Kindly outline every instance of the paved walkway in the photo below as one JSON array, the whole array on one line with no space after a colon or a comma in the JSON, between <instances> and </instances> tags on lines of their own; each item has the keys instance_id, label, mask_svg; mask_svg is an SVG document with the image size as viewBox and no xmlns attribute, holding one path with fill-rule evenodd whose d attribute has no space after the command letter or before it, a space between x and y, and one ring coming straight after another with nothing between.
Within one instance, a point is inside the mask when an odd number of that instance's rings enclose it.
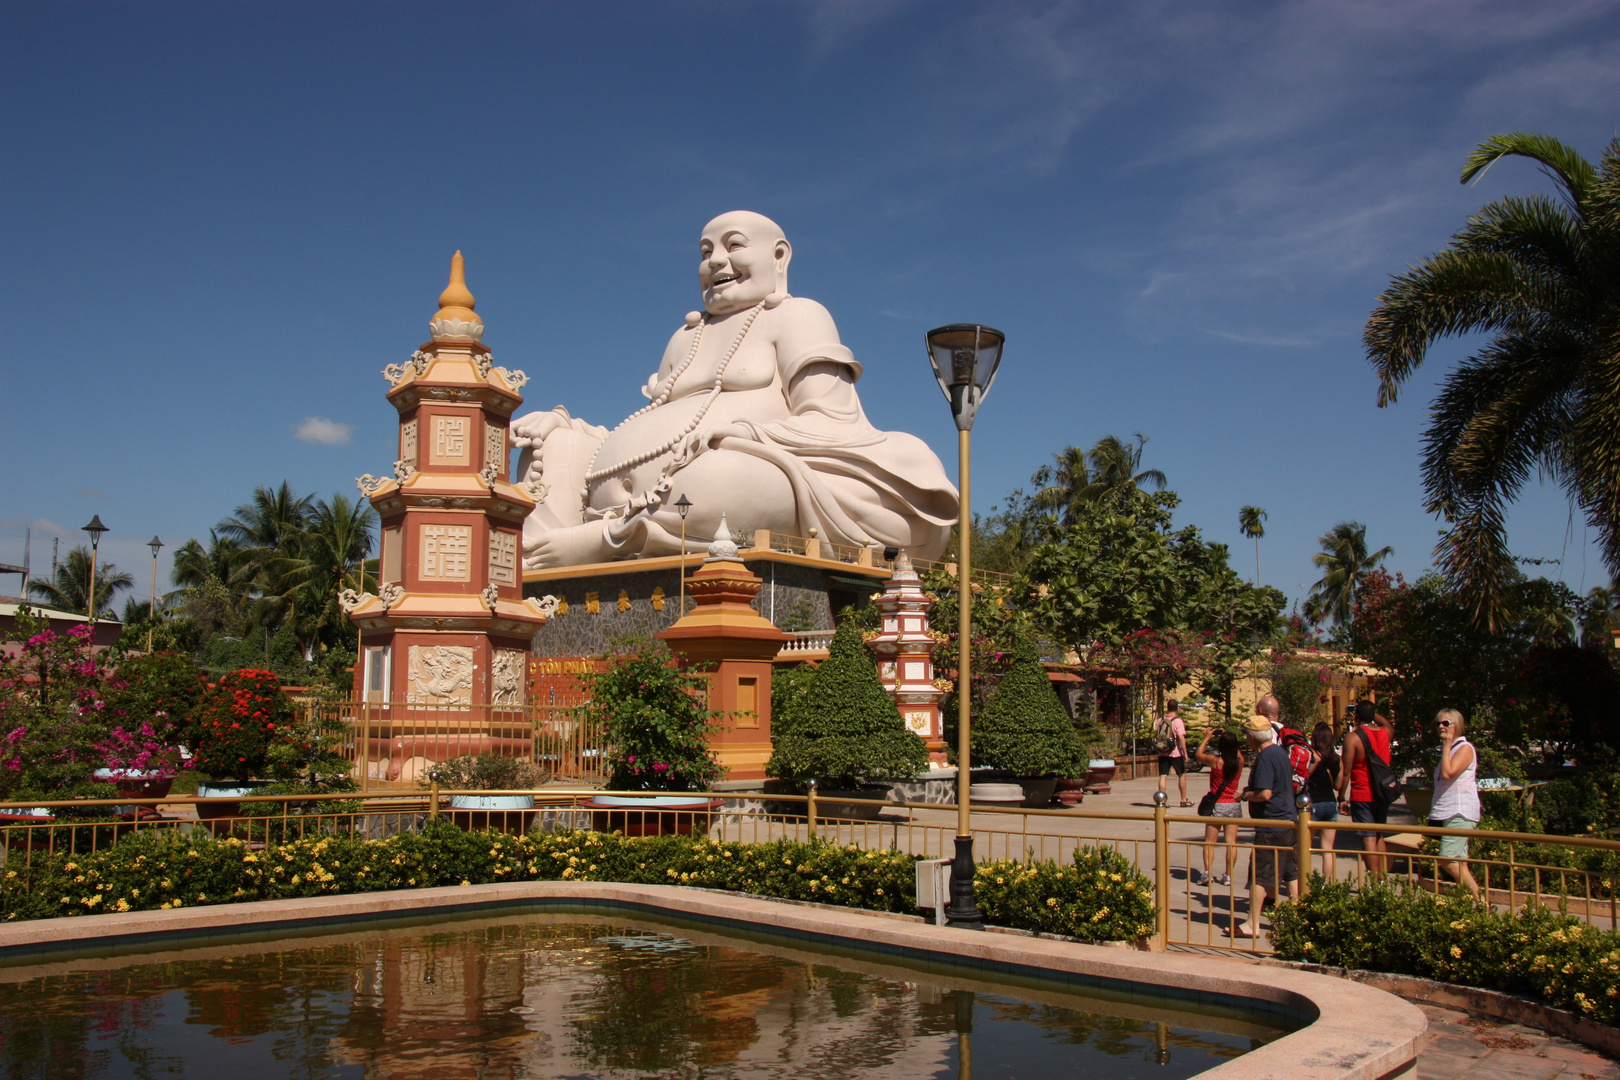
<instances>
[{"instance_id":1,"label":"paved walkway","mask_svg":"<svg viewBox=\"0 0 1620 1080\"><path fill-rule=\"evenodd\" d=\"M1451 1080L1465 1077L1469 1080L1620 1080L1620 1064L1579 1044L1522 1025L1506 1023L1439 1006L1421 1005L1429 1020L1429 1041L1418 1057L1417 1074L1420 1080Z\"/></svg>"}]
</instances>

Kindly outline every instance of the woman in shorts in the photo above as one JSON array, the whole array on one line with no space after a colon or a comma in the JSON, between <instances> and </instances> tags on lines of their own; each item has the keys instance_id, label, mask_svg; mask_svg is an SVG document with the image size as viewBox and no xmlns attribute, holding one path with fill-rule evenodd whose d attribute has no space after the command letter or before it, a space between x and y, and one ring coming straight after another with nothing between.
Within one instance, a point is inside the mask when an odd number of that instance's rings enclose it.
<instances>
[{"instance_id":1,"label":"woman in shorts","mask_svg":"<svg viewBox=\"0 0 1620 1080\"><path fill-rule=\"evenodd\" d=\"M1436 718L1441 744L1441 755L1434 774L1433 800L1427 825L1451 829L1470 830L1477 828L1482 813L1477 783L1477 754L1464 735L1465 723L1461 713L1454 709L1441 709ZM1465 835L1447 835L1440 838L1439 847L1440 867L1477 899L1481 893L1467 863L1469 841Z\"/></svg>"},{"instance_id":2,"label":"woman in shorts","mask_svg":"<svg viewBox=\"0 0 1620 1080\"><path fill-rule=\"evenodd\" d=\"M1232 819L1231 824L1221 826L1206 824L1203 850L1204 872L1193 871L1194 884L1229 886L1232 867L1236 854L1238 824L1242 817L1242 806L1237 797L1241 789L1242 761L1239 742L1236 736L1224 731L1218 733L1217 753L1210 751L1209 744L1218 731L1212 727L1204 735L1195 753L1196 759L1210 769L1210 789L1197 809L1200 816ZM1211 877L1214 844L1221 831L1225 832L1225 870L1220 876Z\"/></svg>"},{"instance_id":3,"label":"woman in shorts","mask_svg":"<svg viewBox=\"0 0 1620 1080\"><path fill-rule=\"evenodd\" d=\"M1308 779L1307 790L1313 821L1337 821L1339 816L1337 793L1341 772L1341 760L1335 746L1333 726L1319 721L1312 731L1312 746L1315 762ZM1323 850L1322 875L1329 880L1335 880L1335 853L1337 830L1318 830L1318 844Z\"/></svg>"}]
</instances>

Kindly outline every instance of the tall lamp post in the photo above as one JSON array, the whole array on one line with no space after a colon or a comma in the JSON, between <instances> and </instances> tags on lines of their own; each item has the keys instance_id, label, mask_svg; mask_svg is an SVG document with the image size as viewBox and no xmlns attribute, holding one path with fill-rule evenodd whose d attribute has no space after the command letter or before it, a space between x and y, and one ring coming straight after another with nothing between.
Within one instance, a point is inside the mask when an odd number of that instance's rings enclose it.
<instances>
[{"instance_id":1,"label":"tall lamp post","mask_svg":"<svg viewBox=\"0 0 1620 1080\"><path fill-rule=\"evenodd\" d=\"M152 588L149 609L148 654L152 653L153 637L153 625L155 621L155 588L158 554L160 550L164 545L155 534L147 546L152 550L153 559L152 572Z\"/></svg>"},{"instance_id":2,"label":"tall lamp post","mask_svg":"<svg viewBox=\"0 0 1620 1080\"><path fill-rule=\"evenodd\" d=\"M97 563L97 554L100 536L109 529L100 521L98 513L82 530L90 535L92 548L88 589L87 612L87 621L96 622L95 605L95 594Z\"/></svg>"},{"instance_id":3,"label":"tall lamp post","mask_svg":"<svg viewBox=\"0 0 1620 1080\"><path fill-rule=\"evenodd\" d=\"M948 926L982 930L983 922L974 897L973 841L970 823L971 755L970 746L971 688L970 657L971 629L971 600L970 432L978 407L990 389L1000 363L1005 337L1001 332L976 324L951 324L926 333L928 355L937 380L948 400L959 434L959 650L957 786L958 822L949 901L945 912Z\"/></svg>"},{"instance_id":4,"label":"tall lamp post","mask_svg":"<svg viewBox=\"0 0 1620 1080\"><path fill-rule=\"evenodd\" d=\"M686 533L687 517L693 505L684 493L674 505L680 516L681 522L681 552L679 602L678 618L685 618L684 599L686 545Z\"/></svg>"}]
</instances>

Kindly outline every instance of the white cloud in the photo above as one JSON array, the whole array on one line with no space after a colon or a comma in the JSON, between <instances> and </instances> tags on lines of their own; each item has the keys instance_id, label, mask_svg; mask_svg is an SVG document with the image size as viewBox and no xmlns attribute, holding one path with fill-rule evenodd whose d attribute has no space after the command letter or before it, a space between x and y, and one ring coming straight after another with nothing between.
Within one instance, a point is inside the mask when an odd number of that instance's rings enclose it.
<instances>
[{"instance_id":1,"label":"white cloud","mask_svg":"<svg viewBox=\"0 0 1620 1080\"><path fill-rule=\"evenodd\" d=\"M328 445L342 445L348 442L354 429L349 425L335 422L323 417L308 417L293 427L295 437L305 442Z\"/></svg>"}]
</instances>

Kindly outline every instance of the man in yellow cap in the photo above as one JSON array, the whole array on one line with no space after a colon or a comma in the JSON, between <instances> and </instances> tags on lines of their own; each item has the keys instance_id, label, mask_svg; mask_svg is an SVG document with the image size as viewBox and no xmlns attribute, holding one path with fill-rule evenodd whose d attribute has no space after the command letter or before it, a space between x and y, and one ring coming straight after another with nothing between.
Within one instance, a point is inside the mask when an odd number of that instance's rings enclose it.
<instances>
[{"instance_id":1,"label":"man in yellow cap","mask_svg":"<svg viewBox=\"0 0 1620 1080\"><path fill-rule=\"evenodd\" d=\"M1263 715L1254 715L1246 724L1245 729L1251 748L1257 752L1249 776L1249 786L1238 798L1249 803L1250 816L1254 821L1254 851L1251 861L1251 886L1249 915L1245 923L1232 925L1231 937L1256 937L1260 934L1259 921L1267 896L1279 897L1285 884L1297 891L1298 869L1294 833L1298 810L1292 779L1292 768L1288 754L1278 743L1270 719Z\"/></svg>"}]
</instances>

